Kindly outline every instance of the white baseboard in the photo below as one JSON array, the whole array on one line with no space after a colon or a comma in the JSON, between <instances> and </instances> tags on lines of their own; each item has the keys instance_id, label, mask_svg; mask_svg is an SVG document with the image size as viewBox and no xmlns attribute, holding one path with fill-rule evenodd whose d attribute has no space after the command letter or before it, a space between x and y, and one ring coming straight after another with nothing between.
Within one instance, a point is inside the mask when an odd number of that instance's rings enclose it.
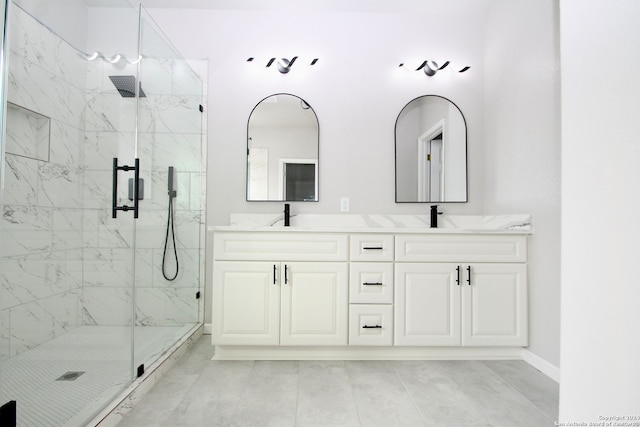
<instances>
[{"instance_id":1,"label":"white baseboard","mask_svg":"<svg viewBox=\"0 0 640 427\"><path fill-rule=\"evenodd\" d=\"M210 323L204 323L204 329L203 334L207 335L211 335L212 333L212 324Z\"/></svg>"},{"instance_id":2,"label":"white baseboard","mask_svg":"<svg viewBox=\"0 0 640 427\"><path fill-rule=\"evenodd\" d=\"M558 383L560 382L560 368L555 366L526 349L522 349L522 356L523 360L549 377Z\"/></svg>"}]
</instances>

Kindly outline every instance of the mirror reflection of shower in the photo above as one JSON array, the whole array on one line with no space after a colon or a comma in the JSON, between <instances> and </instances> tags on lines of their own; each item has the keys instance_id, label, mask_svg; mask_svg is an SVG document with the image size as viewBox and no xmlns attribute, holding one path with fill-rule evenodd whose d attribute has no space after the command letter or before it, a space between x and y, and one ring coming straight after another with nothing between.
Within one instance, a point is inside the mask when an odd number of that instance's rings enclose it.
<instances>
[{"instance_id":1,"label":"mirror reflection of shower","mask_svg":"<svg viewBox=\"0 0 640 427\"><path fill-rule=\"evenodd\" d=\"M175 239L174 222L174 207L173 200L177 195L176 184L176 177L173 166L168 166L168 194L169 198L168 203L167 224L164 245L162 264L162 273L164 278L169 281L174 281L179 273L179 263ZM173 258L175 262L175 273L172 275L167 272L167 258L169 242L169 234L171 238L173 250Z\"/></svg>"}]
</instances>

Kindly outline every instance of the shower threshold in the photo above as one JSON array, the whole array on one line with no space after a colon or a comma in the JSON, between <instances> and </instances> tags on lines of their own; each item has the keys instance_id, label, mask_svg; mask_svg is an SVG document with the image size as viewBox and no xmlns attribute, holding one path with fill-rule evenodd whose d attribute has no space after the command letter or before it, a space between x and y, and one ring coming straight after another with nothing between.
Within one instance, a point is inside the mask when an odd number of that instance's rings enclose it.
<instances>
[{"instance_id":1,"label":"shower threshold","mask_svg":"<svg viewBox=\"0 0 640 427\"><path fill-rule=\"evenodd\" d=\"M18 405L18 425L22 427L74 426L97 425L86 422L99 414L131 386L131 327L103 326L82 326L41 345L0 363L0 375L3 383L1 401L16 400ZM143 364L149 369L169 349L194 330L194 323L185 326L163 327L144 326L135 328L136 355L135 366Z\"/></svg>"}]
</instances>

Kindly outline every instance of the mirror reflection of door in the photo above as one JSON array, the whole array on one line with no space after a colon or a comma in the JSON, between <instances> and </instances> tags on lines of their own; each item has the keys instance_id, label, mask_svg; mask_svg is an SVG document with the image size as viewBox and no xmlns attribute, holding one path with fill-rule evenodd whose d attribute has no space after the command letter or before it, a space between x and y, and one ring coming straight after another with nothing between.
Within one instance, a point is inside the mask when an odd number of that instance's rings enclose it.
<instances>
[{"instance_id":1,"label":"mirror reflection of door","mask_svg":"<svg viewBox=\"0 0 640 427\"><path fill-rule=\"evenodd\" d=\"M429 186L430 192L428 200L437 201L442 201L442 174L443 168L442 155L443 151L442 138L442 134L440 134L430 141L429 170L429 176L430 184Z\"/></svg>"},{"instance_id":2,"label":"mirror reflection of door","mask_svg":"<svg viewBox=\"0 0 640 427\"><path fill-rule=\"evenodd\" d=\"M417 201L424 202L439 202L445 200L444 187L444 156L443 133L445 132L444 121L441 120L418 138L418 197Z\"/></svg>"},{"instance_id":3,"label":"mirror reflection of door","mask_svg":"<svg viewBox=\"0 0 640 427\"><path fill-rule=\"evenodd\" d=\"M396 203L468 202L467 188L466 122L459 108L448 99L434 95L425 95L412 100L402 109L396 121L395 132L395 165ZM426 157L432 158L429 162Z\"/></svg>"},{"instance_id":4,"label":"mirror reflection of door","mask_svg":"<svg viewBox=\"0 0 640 427\"><path fill-rule=\"evenodd\" d=\"M280 93L265 98L256 105L249 116L247 131L247 201L318 201L318 164L319 126L316 114L308 103L295 95ZM298 184L291 183L288 189L284 188L284 162L288 163L314 165L312 171L305 174L305 181ZM289 173L290 179L299 173ZM307 181L307 177L311 177L312 182Z\"/></svg>"},{"instance_id":5,"label":"mirror reflection of door","mask_svg":"<svg viewBox=\"0 0 640 427\"><path fill-rule=\"evenodd\" d=\"M315 164L285 163L284 166L284 200L289 201L302 201L315 200Z\"/></svg>"}]
</instances>

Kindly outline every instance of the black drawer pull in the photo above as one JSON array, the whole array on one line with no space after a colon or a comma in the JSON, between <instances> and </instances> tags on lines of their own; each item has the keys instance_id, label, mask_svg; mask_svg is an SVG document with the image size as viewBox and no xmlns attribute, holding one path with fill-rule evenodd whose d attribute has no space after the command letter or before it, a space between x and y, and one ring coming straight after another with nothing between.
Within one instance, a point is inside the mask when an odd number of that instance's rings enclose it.
<instances>
[{"instance_id":1,"label":"black drawer pull","mask_svg":"<svg viewBox=\"0 0 640 427\"><path fill-rule=\"evenodd\" d=\"M382 327L383 326L379 325L372 326L365 325L361 327L364 329L382 329Z\"/></svg>"},{"instance_id":2,"label":"black drawer pull","mask_svg":"<svg viewBox=\"0 0 640 427\"><path fill-rule=\"evenodd\" d=\"M361 249L366 250L382 250L385 248L381 247L372 247L366 246Z\"/></svg>"},{"instance_id":3,"label":"black drawer pull","mask_svg":"<svg viewBox=\"0 0 640 427\"><path fill-rule=\"evenodd\" d=\"M383 286L383 283L379 282L364 282L363 285L366 286Z\"/></svg>"}]
</instances>

